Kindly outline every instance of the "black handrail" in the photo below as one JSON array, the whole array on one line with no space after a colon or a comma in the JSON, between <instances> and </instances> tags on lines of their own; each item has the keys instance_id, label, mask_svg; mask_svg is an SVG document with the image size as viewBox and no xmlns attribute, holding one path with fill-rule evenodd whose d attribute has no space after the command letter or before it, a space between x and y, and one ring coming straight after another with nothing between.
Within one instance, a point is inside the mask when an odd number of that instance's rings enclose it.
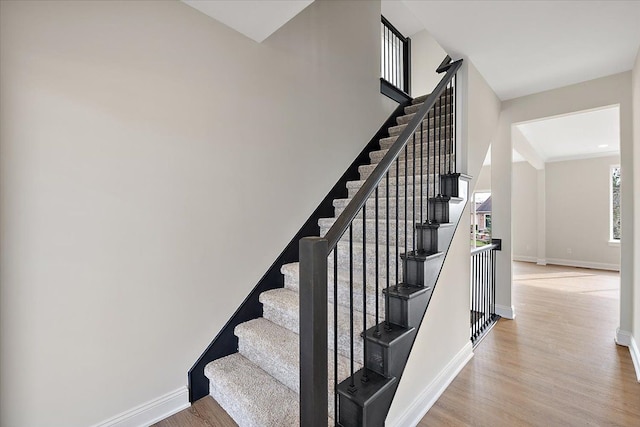
<instances>
[{"instance_id":1,"label":"black handrail","mask_svg":"<svg viewBox=\"0 0 640 427\"><path fill-rule=\"evenodd\" d=\"M409 141L410 137L415 133L427 114L436 103L444 90L454 77L462 64L462 59L452 63L447 72L438 84L432 93L427 97L422 106L400 134L396 141L389 149L387 153L374 170L347 206L324 236L328 243L328 247L329 251L333 250L342 236L346 231L382 179L389 170Z\"/></svg>"}]
</instances>

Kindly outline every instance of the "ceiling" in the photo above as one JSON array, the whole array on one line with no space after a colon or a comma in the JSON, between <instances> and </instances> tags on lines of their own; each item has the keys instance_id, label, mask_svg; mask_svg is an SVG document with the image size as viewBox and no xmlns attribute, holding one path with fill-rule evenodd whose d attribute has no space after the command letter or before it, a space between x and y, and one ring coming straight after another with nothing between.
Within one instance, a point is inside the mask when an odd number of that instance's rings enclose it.
<instances>
[{"instance_id":1,"label":"ceiling","mask_svg":"<svg viewBox=\"0 0 640 427\"><path fill-rule=\"evenodd\" d=\"M517 129L522 133L544 162L549 162L619 154L619 137L620 133L619 122L619 106L575 113L516 125Z\"/></svg>"},{"instance_id":2,"label":"ceiling","mask_svg":"<svg viewBox=\"0 0 640 427\"><path fill-rule=\"evenodd\" d=\"M250 38L259 43L263 41L287 22L307 7L314 0L245 0L241 1L235 0L180 0L188 5L200 11Z\"/></svg>"},{"instance_id":3,"label":"ceiling","mask_svg":"<svg viewBox=\"0 0 640 427\"><path fill-rule=\"evenodd\" d=\"M640 46L640 1L425 1L400 0L414 15L452 57L467 56L502 100L509 99L630 70Z\"/></svg>"}]
</instances>

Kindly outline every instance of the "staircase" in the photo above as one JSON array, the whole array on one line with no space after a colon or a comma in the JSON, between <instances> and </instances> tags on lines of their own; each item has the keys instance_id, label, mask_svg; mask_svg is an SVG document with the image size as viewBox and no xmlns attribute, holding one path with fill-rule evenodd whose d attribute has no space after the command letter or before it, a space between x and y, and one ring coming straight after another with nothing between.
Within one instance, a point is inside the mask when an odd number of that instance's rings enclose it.
<instances>
[{"instance_id":1,"label":"staircase","mask_svg":"<svg viewBox=\"0 0 640 427\"><path fill-rule=\"evenodd\" d=\"M451 171L455 161L453 90L450 78L436 95L415 98L388 131L389 136L379 140L380 149L370 153L370 164L359 166L360 180L347 182L348 198L334 200L335 217L319 219L320 236L330 235L348 213L353 203L367 191L362 207L350 220L347 232L338 236L335 247L325 259L327 279L326 328L327 370L325 394L327 426L382 426L456 228L466 202L468 177ZM259 299L263 307L263 316L240 324L233 330L238 339L238 352L206 364L205 373L210 382L210 394L241 427L301 426L300 400L309 394L301 391L300 293L301 273L300 263L288 263L281 268L285 286L261 293ZM432 107L399 151L398 145L417 114L426 113L425 99ZM389 162L389 156L394 156L392 167L387 166L383 179L376 167L382 162ZM374 193L366 189L373 176L380 175ZM316 419L312 425L325 425Z\"/></svg>"}]
</instances>

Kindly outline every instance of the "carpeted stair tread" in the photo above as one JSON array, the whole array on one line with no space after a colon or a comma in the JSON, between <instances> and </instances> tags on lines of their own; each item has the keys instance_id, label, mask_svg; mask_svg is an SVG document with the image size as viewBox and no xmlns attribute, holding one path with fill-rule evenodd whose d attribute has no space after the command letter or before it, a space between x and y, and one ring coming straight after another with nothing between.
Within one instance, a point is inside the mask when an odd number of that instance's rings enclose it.
<instances>
[{"instance_id":1,"label":"carpeted stair tread","mask_svg":"<svg viewBox=\"0 0 640 427\"><path fill-rule=\"evenodd\" d=\"M207 364L205 368L205 374L210 381L210 394L231 417L238 423L239 427L268 427L299 426L299 398L297 394L239 353L235 353Z\"/></svg>"},{"instance_id":2,"label":"carpeted stair tread","mask_svg":"<svg viewBox=\"0 0 640 427\"><path fill-rule=\"evenodd\" d=\"M298 323L297 319L299 294L298 293L298 281L297 276L286 279L289 286L284 288L279 288L263 292L260 296L260 301L263 305L263 317L279 325L286 326L296 327ZM349 281L340 278L338 282L338 300L340 305L348 306L349 300ZM366 291L367 295L367 312L370 315L375 313L375 280L372 280L367 283ZM363 313L362 302L362 280L354 280L354 312ZM328 278L328 302L332 304L334 302L333 293L334 290L333 275L331 271ZM379 283L379 294L378 303L380 318L384 321L384 300L381 290L382 288Z\"/></svg>"},{"instance_id":3,"label":"carpeted stair tread","mask_svg":"<svg viewBox=\"0 0 640 427\"><path fill-rule=\"evenodd\" d=\"M267 304L271 305L273 311L284 311L288 313L284 316L280 316L272 321L277 322L283 321L279 326L297 334L299 330L299 309L297 304L293 306L292 302L293 296L291 295L281 298L286 292L276 295L274 294ZM338 353L348 358L350 353L349 334L349 311L347 306L338 305ZM362 348L362 340L359 335L363 329L363 319L361 314L354 316L354 324L355 344L354 359L361 364L363 359ZM333 350L333 304L329 303L328 310L329 348ZM367 315L367 327L373 326L375 321L373 316ZM289 289L285 289L289 293L297 294L296 292Z\"/></svg>"},{"instance_id":4,"label":"carpeted stair tread","mask_svg":"<svg viewBox=\"0 0 640 427\"><path fill-rule=\"evenodd\" d=\"M436 113L430 112L428 116L430 126L433 125L435 118L435 122L438 123L444 122L446 120L448 124L453 118L453 114L450 109L452 107L448 104L442 106L442 111ZM398 125L405 124L409 123L415 116L416 112L411 113L405 113L405 115L397 117L396 122Z\"/></svg>"},{"instance_id":5,"label":"carpeted stair tread","mask_svg":"<svg viewBox=\"0 0 640 427\"><path fill-rule=\"evenodd\" d=\"M426 118L422 121L425 135L426 135L428 129L432 135L434 131L444 136L445 128L447 133L452 129L451 123L443 123L438 127L429 126L429 119ZM391 136L395 136L400 135L405 128L406 128L407 124L402 124L400 125L396 125L388 128L388 134Z\"/></svg>"},{"instance_id":6,"label":"carpeted stair tread","mask_svg":"<svg viewBox=\"0 0 640 427\"><path fill-rule=\"evenodd\" d=\"M273 323L263 318L259 318L244 323L236 327L236 334L239 339L239 350L242 355L279 381L295 392L299 394L299 336L295 333ZM328 376L329 392L328 396L329 404L329 413L333 412L333 399L334 381L333 358L331 350L328 355L329 365ZM338 383L349 376L350 363L348 358L338 354ZM360 369L361 365L357 363L354 370Z\"/></svg>"}]
</instances>

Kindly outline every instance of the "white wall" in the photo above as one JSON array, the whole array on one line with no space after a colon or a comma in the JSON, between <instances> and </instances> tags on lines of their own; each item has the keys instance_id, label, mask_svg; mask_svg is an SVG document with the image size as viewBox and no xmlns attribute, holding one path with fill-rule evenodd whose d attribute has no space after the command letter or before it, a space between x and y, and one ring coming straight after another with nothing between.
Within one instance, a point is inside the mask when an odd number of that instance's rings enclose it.
<instances>
[{"instance_id":1,"label":"white wall","mask_svg":"<svg viewBox=\"0 0 640 427\"><path fill-rule=\"evenodd\" d=\"M633 153L633 174L634 188L640 189L640 50L637 55L632 75L633 118L633 144L634 148ZM633 316L634 320L633 331L637 352L640 345L640 271L636 268L633 278L634 299ZM633 218L635 234L633 238L635 251L632 259L635 266L640 266L640 197L638 197L638 190L636 190L635 196L633 200L635 214ZM636 353L636 372L640 382L640 353Z\"/></svg>"},{"instance_id":2,"label":"white wall","mask_svg":"<svg viewBox=\"0 0 640 427\"><path fill-rule=\"evenodd\" d=\"M514 259L520 258L521 259L536 260L538 251L538 233L544 230L538 230L538 199L537 170L527 162L517 162L512 164L512 249Z\"/></svg>"},{"instance_id":3,"label":"white wall","mask_svg":"<svg viewBox=\"0 0 640 427\"><path fill-rule=\"evenodd\" d=\"M416 97L430 93L442 78L443 74L436 73L437 68L447 54L426 29L411 36L411 96Z\"/></svg>"},{"instance_id":4,"label":"white wall","mask_svg":"<svg viewBox=\"0 0 640 427\"><path fill-rule=\"evenodd\" d=\"M296 231L394 107L379 92L379 3L317 1L260 45L182 3L138 1L0 2L0 50L1 128L0 132L1 392L0 424L4 426L88 426L185 386L188 370Z\"/></svg>"},{"instance_id":5,"label":"white wall","mask_svg":"<svg viewBox=\"0 0 640 427\"><path fill-rule=\"evenodd\" d=\"M387 419L387 425L402 427L416 424L432 404L434 399L456 372L471 356L469 316L470 298L470 259L469 234L470 224L469 203L463 213L427 312L418 334ZM466 59L459 73L460 93L462 97L462 125L457 129L463 129L462 142L468 160L461 171L470 173L475 177L470 187L472 189L479 173L492 137L496 128L500 107L498 98L472 64Z\"/></svg>"},{"instance_id":6,"label":"white wall","mask_svg":"<svg viewBox=\"0 0 640 427\"><path fill-rule=\"evenodd\" d=\"M491 165L483 165L479 174L474 191L479 192L483 191L490 192L491 188Z\"/></svg>"},{"instance_id":7,"label":"white wall","mask_svg":"<svg viewBox=\"0 0 640 427\"><path fill-rule=\"evenodd\" d=\"M618 155L598 158L546 163L546 246L547 262L555 264L582 265L610 269L618 269L620 265L620 247L609 245L610 201L610 166L619 164L620 160Z\"/></svg>"},{"instance_id":8,"label":"white wall","mask_svg":"<svg viewBox=\"0 0 640 427\"><path fill-rule=\"evenodd\" d=\"M492 148L493 159L492 164L494 177L492 190L493 198L493 226L496 237L500 237L497 229L503 221L511 221L511 185L510 180L503 178L511 176L510 166L505 162L502 170L496 171L495 155L500 156L505 159L511 157L511 126L516 123L606 106L620 105L620 153L622 169L626 176L633 176L633 166L634 152L632 132L631 71L602 78L503 102L499 134ZM634 204L622 202L622 211L621 276L621 295L620 330L629 332L632 327L632 314L634 263L634 241L623 236L634 236L634 224L637 220L638 214L634 214ZM502 304L511 304L511 271L509 262L497 270L497 301ZM622 200L634 200L634 179L628 179L621 185ZM501 230L504 240L511 240L511 229L510 225ZM547 175L546 180L548 186L553 183ZM496 184L497 179L500 183L500 189Z\"/></svg>"}]
</instances>

